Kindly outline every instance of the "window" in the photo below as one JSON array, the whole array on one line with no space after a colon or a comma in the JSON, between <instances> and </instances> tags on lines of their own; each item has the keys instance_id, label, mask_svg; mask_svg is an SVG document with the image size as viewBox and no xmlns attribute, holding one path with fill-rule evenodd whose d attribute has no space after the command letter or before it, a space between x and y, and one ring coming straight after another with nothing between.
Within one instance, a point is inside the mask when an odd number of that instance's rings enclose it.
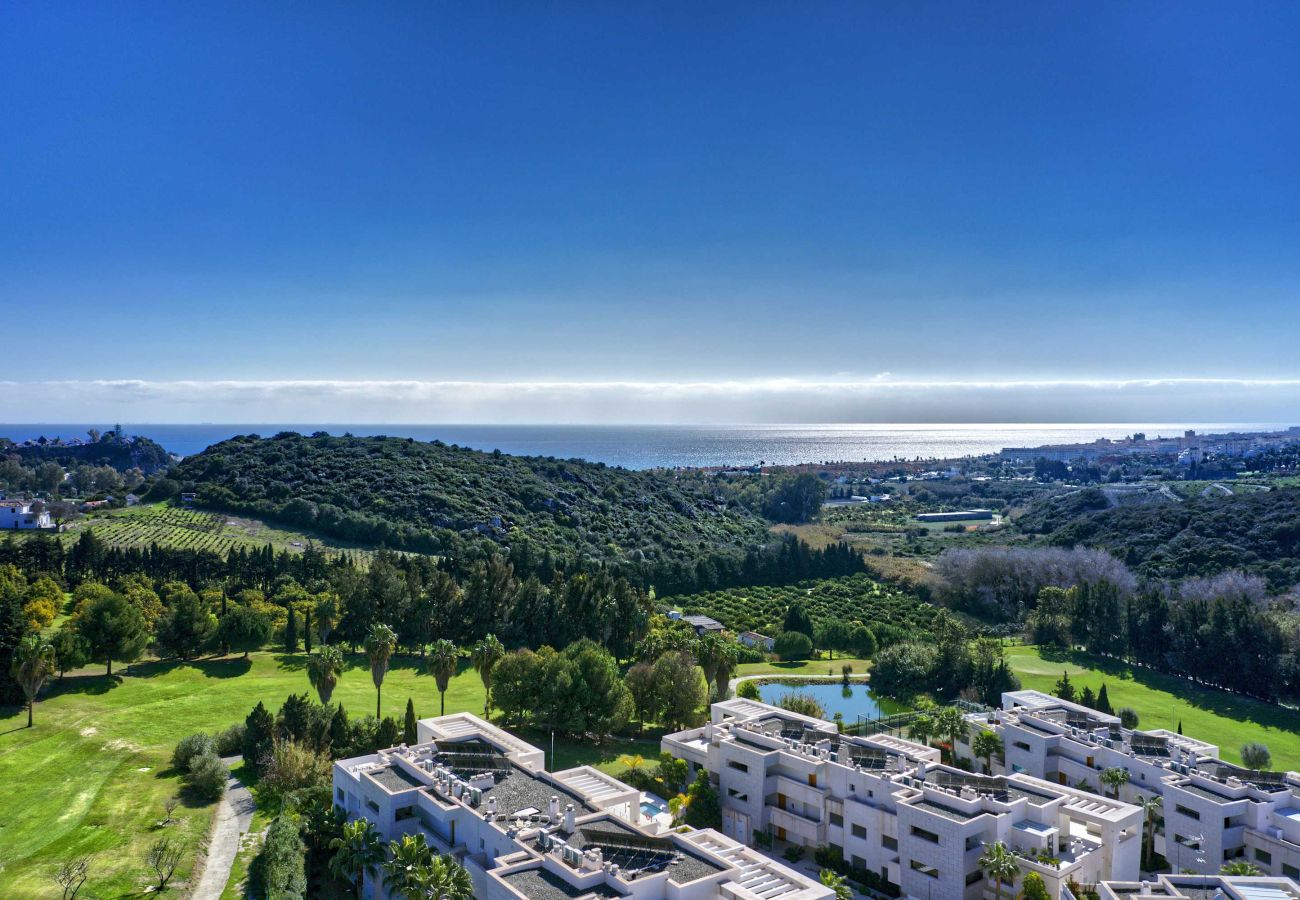
<instances>
[{"instance_id":1,"label":"window","mask_svg":"<svg viewBox=\"0 0 1300 900\"><path fill-rule=\"evenodd\" d=\"M336 789L338 802L341 804L345 801L345 795L344 791L341 787Z\"/></svg>"},{"instance_id":2,"label":"window","mask_svg":"<svg viewBox=\"0 0 1300 900\"><path fill-rule=\"evenodd\" d=\"M910 868L914 871L918 872L929 877L937 879L939 876L939 871L934 867L917 860L910 860Z\"/></svg>"},{"instance_id":3,"label":"window","mask_svg":"<svg viewBox=\"0 0 1300 900\"><path fill-rule=\"evenodd\" d=\"M1283 862L1282 869L1282 874L1287 877L1294 878L1300 878L1300 868Z\"/></svg>"},{"instance_id":4,"label":"window","mask_svg":"<svg viewBox=\"0 0 1300 900\"><path fill-rule=\"evenodd\" d=\"M728 789L728 796L741 802L747 802L748 798L747 794L743 793L735 789Z\"/></svg>"},{"instance_id":5,"label":"window","mask_svg":"<svg viewBox=\"0 0 1300 900\"><path fill-rule=\"evenodd\" d=\"M415 809L414 806L405 806L395 810L394 821L400 821L414 817L415 813Z\"/></svg>"},{"instance_id":6,"label":"window","mask_svg":"<svg viewBox=\"0 0 1300 900\"><path fill-rule=\"evenodd\" d=\"M829 813L829 824L832 826L843 827L844 823L843 815L835 813Z\"/></svg>"},{"instance_id":7,"label":"window","mask_svg":"<svg viewBox=\"0 0 1300 900\"><path fill-rule=\"evenodd\" d=\"M368 798L365 802L365 804L369 809L375 813L379 813L379 806L373 801Z\"/></svg>"},{"instance_id":8,"label":"window","mask_svg":"<svg viewBox=\"0 0 1300 900\"><path fill-rule=\"evenodd\" d=\"M1257 861L1267 865L1272 863L1272 858L1271 853L1262 849L1256 848L1254 851L1254 856Z\"/></svg>"},{"instance_id":9,"label":"window","mask_svg":"<svg viewBox=\"0 0 1300 900\"><path fill-rule=\"evenodd\" d=\"M815 773L811 773L807 776L808 784L809 786L816 787L817 785L817 776Z\"/></svg>"},{"instance_id":10,"label":"window","mask_svg":"<svg viewBox=\"0 0 1300 900\"><path fill-rule=\"evenodd\" d=\"M983 872L978 869L966 875L965 884L968 886L972 885L983 879Z\"/></svg>"},{"instance_id":11,"label":"window","mask_svg":"<svg viewBox=\"0 0 1300 900\"><path fill-rule=\"evenodd\" d=\"M898 847L897 840L892 837L882 835L881 842L882 847L887 850L896 851Z\"/></svg>"},{"instance_id":12,"label":"window","mask_svg":"<svg viewBox=\"0 0 1300 900\"><path fill-rule=\"evenodd\" d=\"M1031 747L1026 743L1022 741L1014 741L1013 746L1021 750L1026 751L1030 751Z\"/></svg>"},{"instance_id":13,"label":"window","mask_svg":"<svg viewBox=\"0 0 1300 900\"><path fill-rule=\"evenodd\" d=\"M732 760L728 762L728 766L733 769L747 773L749 770L748 765Z\"/></svg>"},{"instance_id":14,"label":"window","mask_svg":"<svg viewBox=\"0 0 1300 900\"><path fill-rule=\"evenodd\" d=\"M865 839L867 836L867 831L865 827L861 825L855 824L851 826L851 833L854 838Z\"/></svg>"},{"instance_id":15,"label":"window","mask_svg":"<svg viewBox=\"0 0 1300 900\"><path fill-rule=\"evenodd\" d=\"M922 839L935 844L940 844L939 836L935 833L912 825L910 829L912 836Z\"/></svg>"},{"instance_id":16,"label":"window","mask_svg":"<svg viewBox=\"0 0 1300 900\"><path fill-rule=\"evenodd\" d=\"M1201 818L1200 813L1197 811L1184 806L1180 804L1176 804L1175 809L1181 815L1197 820Z\"/></svg>"}]
</instances>

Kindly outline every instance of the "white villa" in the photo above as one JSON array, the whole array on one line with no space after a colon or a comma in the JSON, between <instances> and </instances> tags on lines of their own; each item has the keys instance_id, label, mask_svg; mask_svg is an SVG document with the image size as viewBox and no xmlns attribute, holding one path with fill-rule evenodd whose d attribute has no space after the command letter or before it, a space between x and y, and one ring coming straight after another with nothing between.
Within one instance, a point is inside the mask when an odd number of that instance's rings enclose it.
<instances>
[{"instance_id":1,"label":"white villa","mask_svg":"<svg viewBox=\"0 0 1300 900\"><path fill-rule=\"evenodd\" d=\"M986 845L1001 841L1017 855L1021 873L1037 872L1055 898L1070 880L1089 885L1108 879L1132 880L1139 876L1142 811L1134 805L1024 774L981 776L939 764L939 750L893 736L854 737L840 734L835 724L752 700L733 699L712 704L709 724L664 737L663 749L716 777L723 806L723 833L741 843L750 844L761 831L779 842L838 850L853 867L873 872L899 886L904 898L992 898L995 888L978 865Z\"/></svg>"},{"instance_id":2,"label":"white villa","mask_svg":"<svg viewBox=\"0 0 1300 900\"><path fill-rule=\"evenodd\" d=\"M1004 743L1004 760L995 762L995 771L1026 774L1064 785L1084 785L1100 791L1099 774L1109 767L1128 771L1128 782L1119 791L1121 799L1133 802L1143 797L1160 796L1164 827L1155 844L1174 870L1213 874L1226 862L1245 858L1269 875L1300 879L1300 773L1253 771L1222 761L1217 746L1163 729L1135 730L1124 728L1118 718L1036 691L1024 690L1003 694L1003 708L987 715L971 715L972 734L981 727L996 732ZM957 752L970 755L969 747L960 743Z\"/></svg>"},{"instance_id":3,"label":"white villa","mask_svg":"<svg viewBox=\"0 0 1300 900\"><path fill-rule=\"evenodd\" d=\"M544 752L471 714L456 714L418 722L419 743L337 762L333 769L334 801L351 818L367 818L385 841L418 832L436 852L454 855L470 872L477 900L582 900L586 898L633 898L637 900L834 900L833 890L714 830L666 831L641 809L641 792L589 766L552 773L544 771ZM378 900L387 897L381 879L367 877L364 896Z\"/></svg>"},{"instance_id":4,"label":"white villa","mask_svg":"<svg viewBox=\"0 0 1300 900\"><path fill-rule=\"evenodd\" d=\"M0 500L0 530L52 528L54 523L48 511L42 510L38 512L34 511L34 504L38 501L20 500Z\"/></svg>"}]
</instances>

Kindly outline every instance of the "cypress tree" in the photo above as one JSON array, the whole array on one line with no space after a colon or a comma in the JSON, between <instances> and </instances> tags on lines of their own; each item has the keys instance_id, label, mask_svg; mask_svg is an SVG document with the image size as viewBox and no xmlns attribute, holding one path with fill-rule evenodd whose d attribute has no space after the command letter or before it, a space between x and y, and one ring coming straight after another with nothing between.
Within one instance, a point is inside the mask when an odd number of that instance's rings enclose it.
<instances>
[{"instance_id":1,"label":"cypress tree","mask_svg":"<svg viewBox=\"0 0 1300 900\"><path fill-rule=\"evenodd\" d=\"M285 648L286 653L296 653L298 649L298 636L295 610L293 606L289 604L287 619L283 635Z\"/></svg>"},{"instance_id":2,"label":"cypress tree","mask_svg":"<svg viewBox=\"0 0 1300 900\"><path fill-rule=\"evenodd\" d=\"M1113 715L1114 713L1109 701L1106 684L1103 683L1097 696L1097 704L1096 708L1101 712L1108 715Z\"/></svg>"},{"instance_id":3,"label":"cypress tree","mask_svg":"<svg viewBox=\"0 0 1300 900\"><path fill-rule=\"evenodd\" d=\"M331 720L329 732L330 743L336 757L341 756L350 744L351 737L347 714L343 706L339 704Z\"/></svg>"},{"instance_id":4,"label":"cypress tree","mask_svg":"<svg viewBox=\"0 0 1300 900\"><path fill-rule=\"evenodd\" d=\"M305 622L303 636L305 652L309 654L312 652L312 623L311 618L312 612L309 606L305 611Z\"/></svg>"},{"instance_id":5,"label":"cypress tree","mask_svg":"<svg viewBox=\"0 0 1300 900\"><path fill-rule=\"evenodd\" d=\"M418 741L418 735L417 722L412 699L408 697L408 701L405 712L403 732L403 742L410 746L415 745Z\"/></svg>"},{"instance_id":6,"label":"cypress tree","mask_svg":"<svg viewBox=\"0 0 1300 900\"><path fill-rule=\"evenodd\" d=\"M245 733L243 747L244 762L260 774L262 762L270 755L273 746L275 719L260 700L257 705L250 713L245 721Z\"/></svg>"}]
</instances>

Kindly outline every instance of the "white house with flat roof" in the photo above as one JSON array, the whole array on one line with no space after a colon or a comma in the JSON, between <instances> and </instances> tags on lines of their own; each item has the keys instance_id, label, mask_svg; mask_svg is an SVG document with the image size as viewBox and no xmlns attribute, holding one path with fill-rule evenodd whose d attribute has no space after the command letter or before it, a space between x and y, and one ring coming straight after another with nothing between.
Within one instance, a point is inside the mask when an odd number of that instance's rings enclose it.
<instances>
[{"instance_id":1,"label":"white house with flat roof","mask_svg":"<svg viewBox=\"0 0 1300 900\"><path fill-rule=\"evenodd\" d=\"M1300 884L1289 878L1243 876L1162 874L1151 880L1142 882L1104 882L1096 886L1101 900L1217 900L1300 900Z\"/></svg>"},{"instance_id":2,"label":"white house with flat roof","mask_svg":"<svg viewBox=\"0 0 1300 900\"><path fill-rule=\"evenodd\" d=\"M419 721L419 742L336 762L333 768L334 804L351 819L367 818L386 842L407 834L422 834L435 852L452 855L469 870L477 900L582 900L586 898L633 898L637 900L834 900L833 890L711 829L664 833L642 815L639 791L587 765L555 773L545 772L543 751L470 714L458 714ZM363 896L377 900L388 898L380 878L367 876Z\"/></svg>"},{"instance_id":3,"label":"white house with flat roof","mask_svg":"<svg viewBox=\"0 0 1300 900\"><path fill-rule=\"evenodd\" d=\"M1163 729L1124 729L1118 718L1036 691L1005 692L1001 710L968 716L973 734L984 728L999 734L1004 746L1003 760L995 762L994 771L1024 773L1061 784L1082 785L1101 793L1100 774L1108 768L1125 769L1129 780L1119 790L1120 798L1132 802L1146 797L1161 796L1162 833L1156 835L1156 849L1164 855L1173 869L1213 874L1226 862L1245 858L1269 875L1300 878L1300 773L1251 771L1221 760L1215 745ZM969 743L958 743L958 754L970 755Z\"/></svg>"},{"instance_id":4,"label":"white house with flat roof","mask_svg":"<svg viewBox=\"0 0 1300 900\"><path fill-rule=\"evenodd\" d=\"M813 849L830 846L852 865L898 885L904 897L979 900L995 892L977 863L986 846L1001 841L1017 855L1021 872L1038 872L1054 898L1070 879L1089 884L1107 878L1137 878L1139 865L1142 813L1136 806L1022 774L983 776L940 764L939 750L890 735L858 737L841 734L835 724L740 697L713 704L708 724L663 737L662 749L715 776L723 808L723 833L736 840L750 844L761 831L776 840Z\"/></svg>"}]
</instances>

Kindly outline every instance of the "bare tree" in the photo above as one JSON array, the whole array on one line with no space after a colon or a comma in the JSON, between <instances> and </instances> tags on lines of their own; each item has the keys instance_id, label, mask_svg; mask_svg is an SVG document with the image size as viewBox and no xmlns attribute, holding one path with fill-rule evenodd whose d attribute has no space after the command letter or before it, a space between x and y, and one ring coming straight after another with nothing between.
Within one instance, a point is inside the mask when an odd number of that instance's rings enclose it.
<instances>
[{"instance_id":1,"label":"bare tree","mask_svg":"<svg viewBox=\"0 0 1300 900\"><path fill-rule=\"evenodd\" d=\"M173 820L173 813L178 806L180 801L178 796L173 795L164 801L165 818L162 824L167 825L171 824Z\"/></svg>"},{"instance_id":2,"label":"bare tree","mask_svg":"<svg viewBox=\"0 0 1300 900\"><path fill-rule=\"evenodd\" d=\"M74 900L83 885L88 877L90 857L83 857L76 860L64 863L55 874L54 878L62 889L63 900Z\"/></svg>"},{"instance_id":3,"label":"bare tree","mask_svg":"<svg viewBox=\"0 0 1300 900\"><path fill-rule=\"evenodd\" d=\"M149 851L146 858L147 864L155 871L158 882L158 892L164 891L168 883L172 878L185 852L185 844L181 842L173 842L170 837L164 837L154 844Z\"/></svg>"}]
</instances>

